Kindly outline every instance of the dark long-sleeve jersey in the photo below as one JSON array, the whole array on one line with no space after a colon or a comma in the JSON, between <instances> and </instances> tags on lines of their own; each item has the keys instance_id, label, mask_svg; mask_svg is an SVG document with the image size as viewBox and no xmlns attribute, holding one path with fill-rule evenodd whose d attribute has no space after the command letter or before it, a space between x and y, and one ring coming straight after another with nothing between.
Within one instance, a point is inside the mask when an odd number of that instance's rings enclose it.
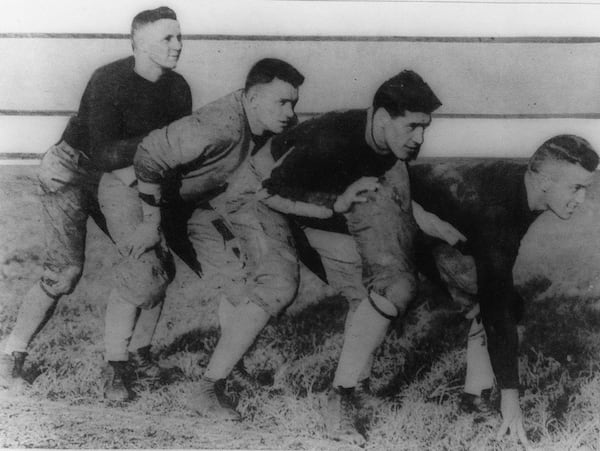
<instances>
[{"instance_id":1,"label":"dark long-sleeve jersey","mask_svg":"<svg viewBox=\"0 0 600 451\"><path fill-rule=\"evenodd\" d=\"M487 333L490 358L499 387L506 389L518 387L518 342L516 325L523 311L522 300L514 289L512 272L522 238L538 214L529 210L524 180L527 164L507 161L496 161L473 164L464 164L412 165L411 170L411 187L413 199L425 208L453 224L468 238L468 249L476 261L478 284L478 295L482 318Z\"/></svg>"},{"instance_id":2,"label":"dark long-sleeve jersey","mask_svg":"<svg viewBox=\"0 0 600 451\"><path fill-rule=\"evenodd\" d=\"M134 71L134 57L128 57L103 66L96 70L89 81L82 97L77 115L71 118L62 136L63 140L73 147L83 152L90 160L92 165L103 171L109 171L131 165L138 145L147 134L191 113L192 104L190 88L182 76L172 71L167 71L155 82L148 81Z\"/></svg>"},{"instance_id":3,"label":"dark long-sleeve jersey","mask_svg":"<svg viewBox=\"0 0 600 451\"><path fill-rule=\"evenodd\" d=\"M278 160L288 152L281 164L274 169L263 185L269 194L276 195L295 201L300 201L332 208L337 198L341 194L354 182L363 177L381 177L399 161L392 153L380 154L373 150L371 131L371 110L349 110L340 112L331 112L302 123L272 139L271 151L274 159ZM297 218L300 222L314 227L337 231L345 231L345 220L342 215L335 215L329 220L318 220L307 218Z\"/></svg>"}]
</instances>

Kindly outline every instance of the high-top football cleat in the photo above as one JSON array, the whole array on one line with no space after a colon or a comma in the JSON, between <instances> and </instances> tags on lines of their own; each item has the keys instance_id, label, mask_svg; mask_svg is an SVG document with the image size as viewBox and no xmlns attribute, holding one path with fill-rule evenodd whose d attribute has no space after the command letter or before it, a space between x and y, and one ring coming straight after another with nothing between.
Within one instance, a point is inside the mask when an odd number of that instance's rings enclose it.
<instances>
[{"instance_id":1,"label":"high-top football cleat","mask_svg":"<svg viewBox=\"0 0 600 451\"><path fill-rule=\"evenodd\" d=\"M192 394L190 402L190 408L200 415L205 417L222 420L239 421L241 418L240 414L234 409L224 392L225 388L225 379L214 380L204 377L202 377Z\"/></svg>"},{"instance_id":2,"label":"high-top football cleat","mask_svg":"<svg viewBox=\"0 0 600 451\"><path fill-rule=\"evenodd\" d=\"M122 402L127 401L131 398L130 393L127 387L127 384L131 376L130 372L132 372L127 361L108 361L103 369L104 391L104 398L113 402Z\"/></svg>"},{"instance_id":3,"label":"high-top football cleat","mask_svg":"<svg viewBox=\"0 0 600 451\"><path fill-rule=\"evenodd\" d=\"M325 421L328 435L331 439L341 441L360 446L366 444L366 438L357 430L357 417L361 402L358 398L355 388L334 387L328 394L326 416Z\"/></svg>"},{"instance_id":4,"label":"high-top football cleat","mask_svg":"<svg viewBox=\"0 0 600 451\"><path fill-rule=\"evenodd\" d=\"M0 389L10 389L28 385L28 382L25 380L23 371L24 363L27 353L23 352L14 351L10 354L0 353Z\"/></svg>"},{"instance_id":5,"label":"high-top football cleat","mask_svg":"<svg viewBox=\"0 0 600 451\"><path fill-rule=\"evenodd\" d=\"M134 352L130 353L129 360L132 367L138 380L155 380L159 378L163 370L152 356L150 349L150 345L138 349Z\"/></svg>"}]
</instances>

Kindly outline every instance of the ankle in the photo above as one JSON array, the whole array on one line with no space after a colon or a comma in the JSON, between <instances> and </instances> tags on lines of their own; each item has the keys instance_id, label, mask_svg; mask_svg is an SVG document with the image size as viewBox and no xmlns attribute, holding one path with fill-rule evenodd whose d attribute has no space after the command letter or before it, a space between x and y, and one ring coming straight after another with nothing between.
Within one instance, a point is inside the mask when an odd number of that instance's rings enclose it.
<instances>
[{"instance_id":1,"label":"ankle","mask_svg":"<svg viewBox=\"0 0 600 451\"><path fill-rule=\"evenodd\" d=\"M334 391L338 392L338 393L343 395L347 394L351 394L355 392L356 390L356 386L350 386L334 385L333 387Z\"/></svg>"}]
</instances>

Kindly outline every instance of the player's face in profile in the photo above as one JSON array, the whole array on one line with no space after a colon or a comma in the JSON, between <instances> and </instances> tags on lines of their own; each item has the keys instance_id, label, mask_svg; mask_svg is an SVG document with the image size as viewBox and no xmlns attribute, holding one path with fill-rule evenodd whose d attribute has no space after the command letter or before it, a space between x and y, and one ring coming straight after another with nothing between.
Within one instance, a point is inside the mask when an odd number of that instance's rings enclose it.
<instances>
[{"instance_id":1,"label":"player's face in profile","mask_svg":"<svg viewBox=\"0 0 600 451\"><path fill-rule=\"evenodd\" d=\"M298 89L286 82L276 78L269 83L259 85L255 86L250 99L255 118L265 131L269 131L276 134L280 133L286 128L292 124L296 116L294 110L296 104L299 96Z\"/></svg>"},{"instance_id":2,"label":"player's face in profile","mask_svg":"<svg viewBox=\"0 0 600 451\"><path fill-rule=\"evenodd\" d=\"M176 67L182 48L181 33L178 21L170 19L162 19L146 25L137 31L139 44L142 50L154 64L164 69L172 69Z\"/></svg>"},{"instance_id":3,"label":"player's face in profile","mask_svg":"<svg viewBox=\"0 0 600 451\"><path fill-rule=\"evenodd\" d=\"M548 169L550 180L546 193L546 203L549 209L562 219L569 219L573 214L579 205L581 205L585 199L587 189L593 180L593 172L589 172L578 164L562 163L555 163Z\"/></svg>"},{"instance_id":4,"label":"player's face in profile","mask_svg":"<svg viewBox=\"0 0 600 451\"><path fill-rule=\"evenodd\" d=\"M427 113L406 111L404 115L389 119L384 125L383 130L385 143L388 148L398 159L408 161L415 159L418 155L421 146L424 141L424 134L431 121L431 116Z\"/></svg>"}]
</instances>

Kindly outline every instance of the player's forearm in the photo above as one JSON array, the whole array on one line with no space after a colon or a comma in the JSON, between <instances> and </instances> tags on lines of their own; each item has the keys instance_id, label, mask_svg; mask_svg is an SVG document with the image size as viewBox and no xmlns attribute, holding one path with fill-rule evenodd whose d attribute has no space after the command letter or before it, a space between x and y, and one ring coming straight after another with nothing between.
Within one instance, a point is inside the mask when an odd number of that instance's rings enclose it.
<instances>
[{"instance_id":1,"label":"player's forearm","mask_svg":"<svg viewBox=\"0 0 600 451\"><path fill-rule=\"evenodd\" d=\"M413 200L412 203L413 216L417 224L422 231L426 232L429 224L430 217L430 213L424 210L422 206Z\"/></svg>"},{"instance_id":2,"label":"player's forearm","mask_svg":"<svg viewBox=\"0 0 600 451\"><path fill-rule=\"evenodd\" d=\"M492 340L488 340L488 349L490 356L490 358L498 386L503 389L517 389L519 385L518 354L517 347L511 345L505 342L503 342L492 344Z\"/></svg>"},{"instance_id":3,"label":"player's forearm","mask_svg":"<svg viewBox=\"0 0 600 451\"><path fill-rule=\"evenodd\" d=\"M413 200L412 205L413 216L420 230L429 236L433 236L444 239L438 236L437 231L436 225L443 222L438 216L432 213L425 210L420 204Z\"/></svg>"},{"instance_id":4,"label":"player's forearm","mask_svg":"<svg viewBox=\"0 0 600 451\"><path fill-rule=\"evenodd\" d=\"M160 185L164 179L164 170L155 160L145 148L143 145L139 145L137 150L133 159L133 164L136 176L138 180L149 184Z\"/></svg>"},{"instance_id":5,"label":"player's forearm","mask_svg":"<svg viewBox=\"0 0 600 451\"><path fill-rule=\"evenodd\" d=\"M161 212L160 208L161 200L161 185L139 181L138 185L139 195L142 202L143 219L143 223L154 224L158 229L161 222Z\"/></svg>"},{"instance_id":6,"label":"player's forearm","mask_svg":"<svg viewBox=\"0 0 600 451\"><path fill-rule=\"evenodd\" d=\"M331 217L334 213L332 209L326 207L288 199L282 197L278 195L269 195L267 191L263 189L257 193L259 199L269 207L281 213L304 217L326 219Z\"/></svg>"},{"instance_id":7,"label":"player's forearm","mask_svg":"<svg viewBox=\"0 0 600 451\"><path fill-rule=\"evenodd\" d=\"M297 187L286 185L282 182L277 182L271 179L269 179L262 183L267 193L272 196L279 196L293 202L300 202L327 208L333 211L333 206L338 197L337 194L307 190Z\"/></svg>"},{"instance_id":8,"label":"player's forearm","mask_svg":"<svg viewBox=\"0 0 600 451\"><path fill-rule=\"evenodd\" d=\"M338 195L330 193L320 192L305 192L303 196L300 196L299 201L324 207L328 208L333 210L333 206L338 198Z\"/></svg>"},{"instance_id":9,"label":"player's forearm","mask_svg":"<svg viewBox=\"0 0 600 451\"><path fill-rule=\"evenodd\" d=\"M510 319L510 315L506 313L492 317L484 307L482 310L482 317L486 332L488 344L488 351L498 386L502 389L517 389L519 385L518 352L518 336L515 322Z\"/></svg>"}]
</instances>

